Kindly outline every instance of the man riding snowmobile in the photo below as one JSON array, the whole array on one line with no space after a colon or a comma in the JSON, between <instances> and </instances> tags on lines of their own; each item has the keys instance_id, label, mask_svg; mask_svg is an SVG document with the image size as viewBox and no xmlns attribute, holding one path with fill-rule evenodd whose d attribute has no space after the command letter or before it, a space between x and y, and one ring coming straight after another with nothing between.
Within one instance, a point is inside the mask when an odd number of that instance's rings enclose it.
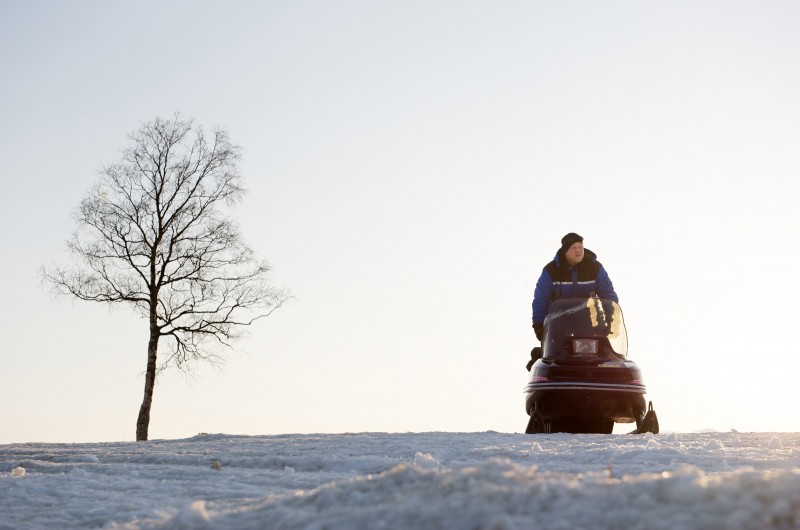
<instances>
[{"instance_id":1,"label":"man riding snowmobile","mask_svg":"<svg viewBox=\"0 0 800 530\"><path fill-rule=\"evenodd\" d=\"M659 432L658 420L651 404L647 405L644 396L646 391L640 371L635 363L627 359L627 336L618 297L607 273L594 253L583 247L583 238L575 233L569 233L562 238L562 244L554 259L545 266L537 283L532 306L533 328L542 346L533 348L527 368L530 374L525 390L526 411L530 417L525 433L571 432L576 433L611 433L615 423L636 423L636 432Z\"/></svg>"},{"instance_id":2,"label":"man riding snowmobile","mask_svg":"<svg viewBox=\"0 0 800 530\"><path fill-rule=\"evenodd\" d=\"M568 233L561 240L561 246L553 260L544 267L536 285L532 306L533 329L538 340L542 340L543 325L552 301L562 298L588 298L594 296L619 302L619 300L612 283L604 267L596 258L596 254L583 247L583 237L575 233Z\"/></svg>"}]
</instances>

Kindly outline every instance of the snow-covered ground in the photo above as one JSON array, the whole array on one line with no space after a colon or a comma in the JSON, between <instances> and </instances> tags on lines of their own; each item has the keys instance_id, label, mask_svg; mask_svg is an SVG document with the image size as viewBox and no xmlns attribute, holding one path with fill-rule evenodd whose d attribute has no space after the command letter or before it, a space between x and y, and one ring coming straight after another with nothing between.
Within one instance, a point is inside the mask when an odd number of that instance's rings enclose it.
<instances>
[{"instance_id":1,"label":"snow-covered ground","mask_svg":"<svg viewBox=\"0 0 800 530\"><path fill-rule=\"evenodd\" d=\"M66 528L441 529L784 529L800 529L800 433L725 433L638 435L530 435L487 433L342 434L259 436L200 435L185 440L159 440L142 443L32 444L0 445L0 529Z\"/></svg>"}]
</instances>

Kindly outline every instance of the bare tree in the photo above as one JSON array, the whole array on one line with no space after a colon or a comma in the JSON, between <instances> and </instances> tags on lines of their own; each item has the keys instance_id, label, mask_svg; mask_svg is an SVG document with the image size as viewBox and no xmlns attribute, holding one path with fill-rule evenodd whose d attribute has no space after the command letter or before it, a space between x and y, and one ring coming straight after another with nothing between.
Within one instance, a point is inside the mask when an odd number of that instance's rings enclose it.
<instances>
[{"instance_id":1,"label":"bare tree","mask_svg":"<svg viewBox=\"0 0 800 530\"><path fill-rule=\"evenodd\" d=\"M43 268L43 278L59 292L87 301L131 304L149 323L144 395L136 425L136 440L147 440L151 408L157 373L170 366L190 371L193 361L221 362L220 352L242 333L242 327L272 313L288 299L287 292L270 286L266 280L269 265L257 259L242 239L236 224L220 208L238 203L245 193L238 167L241 148L232 144L224 129L208 134L178 114L171 120L157 118L129 136L131 144L124 150L120 161L101 169L99 182L89 192L75 212L77 230L67 245L77 260L72 267ZM169 347L163 359L159 359L159 344L162 338Z\"/></svg>"}]
</instances>

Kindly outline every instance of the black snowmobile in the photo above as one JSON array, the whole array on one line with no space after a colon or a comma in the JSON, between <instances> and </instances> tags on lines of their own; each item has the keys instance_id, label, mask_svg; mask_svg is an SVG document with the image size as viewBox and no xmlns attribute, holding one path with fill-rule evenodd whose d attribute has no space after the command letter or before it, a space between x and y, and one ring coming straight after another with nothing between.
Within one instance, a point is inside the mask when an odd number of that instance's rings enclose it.
<instances>
[{"instance_id":1,"label":"black snowmobile","mask_svg":"<svg viewBox=\"0 0 800 530\"><path fill-rule=\"evenodd\" d=\"M527 368L530 372L529 382L525 388L525 408L530 418L526 430L526 434L563 432L572 433L612 433L615 423L637 423L634 433L659 432L658 421L650 401L649 409L644 398L646 390L639 368L634 362L627 360L627 337L621 308L616 302L595 297L587 299L574 298L554 300L545 319L543 345L533 349Z\"/></svg>"}]
</instances>

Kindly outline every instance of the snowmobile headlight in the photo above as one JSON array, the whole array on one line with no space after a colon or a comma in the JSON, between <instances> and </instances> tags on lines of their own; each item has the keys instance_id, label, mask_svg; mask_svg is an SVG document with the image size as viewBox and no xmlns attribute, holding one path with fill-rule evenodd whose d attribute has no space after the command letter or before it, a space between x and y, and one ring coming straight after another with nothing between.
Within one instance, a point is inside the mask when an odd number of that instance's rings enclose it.
<instances>
[{"instance_id":1,"label":"snowmobile headlight","mask_svg":"<svg viewBox=\"0 0 800 530\"><path fill-rule=\"evenodd\" d=\"M573 350L574 354L579 355L596 355L599 350L599 341L592 339L573 339Z\"/></svg>"}]
</instances>

